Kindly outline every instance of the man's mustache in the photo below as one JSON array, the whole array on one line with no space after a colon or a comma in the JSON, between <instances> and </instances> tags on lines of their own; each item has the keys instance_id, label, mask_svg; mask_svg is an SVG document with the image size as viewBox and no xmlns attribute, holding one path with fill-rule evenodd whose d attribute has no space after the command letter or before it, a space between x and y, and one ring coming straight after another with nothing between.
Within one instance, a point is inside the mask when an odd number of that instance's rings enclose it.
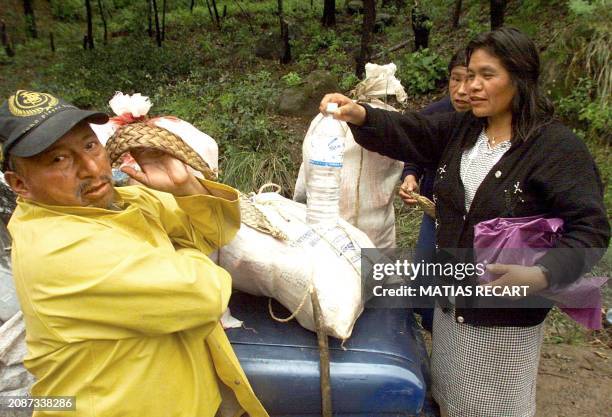
<instances>
[{"instance_id":1,"label":"man's mustache","mask_svg":"<svg viewBox=\"0 0 612 417\"><path fill-rule=\"evenodd\" d=\"M79 199L83 194L92 189L94 184L97 187L105 183L112 183L112 178L107 175L102 175L96 179L86 180L81 183L78 188L76 194Z\"/></svg>"}]
</instances>

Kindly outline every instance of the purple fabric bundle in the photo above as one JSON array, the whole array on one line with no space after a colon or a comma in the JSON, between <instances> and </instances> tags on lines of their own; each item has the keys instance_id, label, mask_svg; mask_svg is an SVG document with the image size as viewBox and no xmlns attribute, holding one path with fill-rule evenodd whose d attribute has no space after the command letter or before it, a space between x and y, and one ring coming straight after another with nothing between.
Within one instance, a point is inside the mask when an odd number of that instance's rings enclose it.
<instances>
[{"instance_id":1,"label":"purple fabric bundle","mask_svg":"<svg viewBox=\"0 0 612 417\"><path fill-rule=\"evenodd\" d=\"M475 227L474 247L476 262L483 263L516 264L527 266L532 266L536 264L538 259L545 254L547 249L552 248L557 238L562 234L563 219L534 216L519 218L498 218L478 223ZM590 329L601 329L601 307L602 303L601 288L609 278L603 277L592 278L582 277L569 286L557 289L547 289L538 294L556 302L559 307L575 321ZM499 277L486 272L480 279L482 283L490 282Z\"/></svg>"}]
</instances>

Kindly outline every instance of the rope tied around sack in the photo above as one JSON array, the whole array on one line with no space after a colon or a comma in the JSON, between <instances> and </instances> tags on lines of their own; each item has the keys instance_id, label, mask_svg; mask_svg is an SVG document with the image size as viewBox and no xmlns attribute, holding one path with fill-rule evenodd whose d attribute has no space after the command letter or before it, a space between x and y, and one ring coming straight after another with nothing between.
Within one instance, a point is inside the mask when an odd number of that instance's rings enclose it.
<instances>
[{"instance_id":1,"label":"rope tied around sack","mask_svg":"<svg viewBox=\"0 0 612 417\"><path fill-rule=\"evenodd\" d=\"M241 218L241 222L256 230L282 240L287 240L288 238L286 234L271 223L263 211L260 210L252 200L254 193L247 195L240 193L239 194ZM275 192L279 193L282 189L278 184L268 183L260 187L257 194L261 194L267 187L275 187Z\"/></svg>"},{"instance_id":2,"label":"rope tied around sack","mask_svg":"<svg viewBox=\"0 0 612 417\"><path fill-rule=\"evenodd\" d=\"M268 303L268 308L270 316L277 322L286 323L292 320L300 313L309 297L314 290L313 281L311 276L311 281L306 292L304 294L298 306L295 311L291 313L291 315L286 318L280 318L275 315L273 311L272 304L272 298L269 298Z\"/></svg>"}]
</instances>

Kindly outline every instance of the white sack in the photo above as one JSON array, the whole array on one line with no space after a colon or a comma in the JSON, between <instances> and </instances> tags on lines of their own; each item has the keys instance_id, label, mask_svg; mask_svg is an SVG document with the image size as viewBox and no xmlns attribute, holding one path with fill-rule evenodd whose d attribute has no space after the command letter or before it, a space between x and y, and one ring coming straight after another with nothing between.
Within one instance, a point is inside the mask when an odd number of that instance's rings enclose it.
<instances>
[{"instance_id":1,"label":"white sack","mask_svg":"<svg viewBox=\"0 0 612 417\"><path fill-rule=\"evenodd\" d=\"M243 224L235 239L218 252L218 263L232 275L234 288L251 294L275 298L289 310L295 312L304 299L311 284L316 288L322 310L324 331L329 335L342 339L349 339L355 322L363 310L360 248L373 248L373 244L364 233L341 220L338 227L322 232L323 237L306 223L306 207L274 193L263 193L253 197L256 206L263 211L271 224L286 234L287 240L278 239ZM315 331L310 299L308 295L296 318L303 327Z\"/></svg>"},{"instance_id":2,"label":"white sack","mask_svg":"<svg viewBox=\"0 0 612 417\"><path fill-rule=\"evenodd\" d=\"M353 92L354 96L361 100L366 100L374 98L384 99L388 96L395 96L399 103L403 103L407 100L407 95L399 79L394 76L397 68L393 62L385 65L379 65L371 63L367 63L365 67L366 78L356 86Z\"/></svg>"}]
</instances>

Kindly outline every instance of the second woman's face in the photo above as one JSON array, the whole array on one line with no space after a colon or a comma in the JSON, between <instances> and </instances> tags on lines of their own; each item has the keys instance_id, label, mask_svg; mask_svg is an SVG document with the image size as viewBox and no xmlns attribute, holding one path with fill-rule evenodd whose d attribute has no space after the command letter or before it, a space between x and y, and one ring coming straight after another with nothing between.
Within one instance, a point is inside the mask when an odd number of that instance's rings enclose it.
<instances>
[{"instance_id":1,"label":"second woman's face","mask_svg":"<svg viewBox=\"0 0 612 417\"><path fill-rule=\"evenodd\" d=\"M509 73L504 67L499 59L481 48L472 53L468 66L468 80L467 84L468 92L473 113L478 117L496 117L505 115L511 112L511 105L513 98L516 93L516 87L512 81Z\"/></svg>"},{"instance_id":2,"label":"second woman's face","mask_svg":"<svg viewBox=\"0 0 612 417\"><path fill-rule=\"evenodd\" d=\"M451 102L455 110L459 112L462 112L470 110L469 94L467 88L467 67L459 65L452 68L449 79L449 84L448 86Z\"/></svg>"}]
</instances>

